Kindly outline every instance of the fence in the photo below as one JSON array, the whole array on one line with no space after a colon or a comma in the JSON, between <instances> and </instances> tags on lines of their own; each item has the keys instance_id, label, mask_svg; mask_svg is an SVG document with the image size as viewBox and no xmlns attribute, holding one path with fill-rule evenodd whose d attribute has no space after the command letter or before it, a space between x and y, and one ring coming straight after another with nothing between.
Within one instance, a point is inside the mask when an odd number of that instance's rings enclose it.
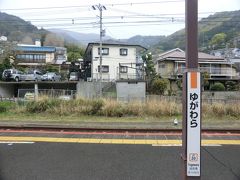
<instances>
[{"instance_id":1,"label":"fence","mask_svg":"<svg viewBox=\"0 0 240 180\"><path fill-rule=\"evenodd\" d=\"M50 98L57 98L70 99L74 99L76 95L76 90L72 90L58 89L39 89L38 92L38 96L46 96ZM33 89L19 89L18 92L18 98L26 98L31 96L35 97L35 90Z\"/></svg>"},{"instance_id":2,"label":"fence","mask_svg":"<svg viewBox=\"0 0 240 180\"><path fill-rule=\"evenodd\" d=\"M202 103L214 104L215 103L231 104L240 103L240 96L239 98L235 98L223 97L222 98L216 97L212 97L202 96ZM180 96L168 96L152 95L147 95L146 97L146 101L169 101L178 103L182 103L182 97Z\"/></svg>"},{"instance_id":3,"label":"fence","mask_svg":"<svg viewBox=\"0 0 240 180\"><path fill-rule=\"evenodd\" d=\"M116 94L112 93L104 93L104 98L111 99L113 99L126 102L137 101L143 102L156 101L169 101L178 103L182 103L182 97L180 96L170 96L152 95L148 95L144 98L129 97L125 98L117 98ZM217 95L216 94L218 93L213 94L208 92L204 92L202 96L202 102L205 103L211 104L218 103L229 104L233 104L240 103L240 96L238 96L238 92L232 92L232 94L227 94L227 95L222 92L218 92L221 94ZM38 92L38 96L46 96L50 98L51 98L75 99L77 93L76 90L53 89L39 89ZM18 98L21 99L27 98L32 96L34 99L35 95L34 89L19 89L18 92ZM16 99L14 98L8 98L0 97L0 101L16 101Z\"/></svg>"}]
</instances>

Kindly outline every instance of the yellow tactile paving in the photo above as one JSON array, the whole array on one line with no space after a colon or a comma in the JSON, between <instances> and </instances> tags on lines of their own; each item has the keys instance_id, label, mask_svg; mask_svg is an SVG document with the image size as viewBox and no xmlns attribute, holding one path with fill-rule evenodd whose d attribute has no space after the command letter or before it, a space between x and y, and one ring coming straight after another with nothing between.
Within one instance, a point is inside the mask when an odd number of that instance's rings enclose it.
<instances>
[{"instance_id":1,"label":"yellow tactile paving","mask_svg":"<svg viewBox=\"0 0 240 180\"><path fill-rule=\"evenodd\" d=\"M0 136L0 141L17 142L23 141L26 142L53 142L72 143L93 143L112 144L146 144L165 145L181 145L182 141L180 140L161 140L141 139L101 139L81 138L63 138L43 137L26 137L6 136ZM240 145L240 140L202 140L202 145L213 145L217 144L224 145Z\"/></svg>"}]
</instances>

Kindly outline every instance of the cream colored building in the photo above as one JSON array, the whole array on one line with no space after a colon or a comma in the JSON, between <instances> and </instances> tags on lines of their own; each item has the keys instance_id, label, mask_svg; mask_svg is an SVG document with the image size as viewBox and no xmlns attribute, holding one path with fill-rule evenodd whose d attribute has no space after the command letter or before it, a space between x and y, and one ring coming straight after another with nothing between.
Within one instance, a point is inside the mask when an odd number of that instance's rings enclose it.
<instances>
[{"instance_id":1,"label":"cream colored building","mask_svg":"<svg viewBox=\"0 0 240 180\"><path fill-rule=\"evenodd\" d=\"M209 75L211 80L224 80L239 79L239 75L236 71L236 68L234 68L233 63L229 62L226 59L219 57L200 52L198 54L198 62L199 66L198 69L202 72L207 72ZM154 62L156 71L161 77L171 79L181 78L183 73L186 69L185 62L186 62L185 57L185 52L182 50L178 48L171 50L161 54L154 56Z\"/></svg>"},{"instance_id":2,"label":"cream colored building","mask_svg":"<svg viewBox=\"0 0 240 180\"><path fill-rule=\"evenodd\" d=\"M109 81L121 79L143 79L143 75L141 69L143 64L141 61L140 51L146 49L138 45L134 45L114 43L103 43L102 48L102 77L103 81ZM96 81L100 79L100 50L99 43L89 43L87 47L85 52L84 63L87 68L87 72L86 72L88 80L96 80Z\"/></svg>"}]
</instances>

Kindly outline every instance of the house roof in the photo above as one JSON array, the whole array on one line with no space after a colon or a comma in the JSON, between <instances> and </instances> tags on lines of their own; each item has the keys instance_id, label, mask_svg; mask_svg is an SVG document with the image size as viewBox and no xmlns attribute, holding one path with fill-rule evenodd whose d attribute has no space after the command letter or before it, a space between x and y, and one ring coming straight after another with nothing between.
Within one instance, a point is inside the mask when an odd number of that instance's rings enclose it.
<instances>
[{"instance_id":1,"label":"house roof","mask_svg":"<svg viewBox=\"0 0 240 180\"><path fill-rule=\"evenodd\" d=\"M113 41L109 41L111 42L103 42L102 45L105 46L126 46L130 47L128 46L137 47L135 48L139 47L140 49L147 50L147 48L143 47L144 46L134 44L130 44L123 42ZM92 46L96 45L94 46L99 46L100 43L98 42L91 42L93 43L89 43L85 51L85 53L89 51L92 47Z\"/></svg>"},{"instance_id":2,"label":"house roof","mask_svg":"<svg viewBox=\"0 0 240 180\"><path fill-rule=\"evenodd\" d=\"M30 52L55 52L56 48L51 46L17 46L16 49L17 51Z\"/></svg>"},{"instance_id":3,"label":"house roof","mask_svg":"<svg viewBox=\"0 0 240 180\"><path fill-rule=\"evenodd\" d=\"M184 51L178 48L171 50L164 53L160 54L157 56L155 56L155 62L165 60L175 60L173 61L180 60L185 61L185 59L186 55ZM227 61L224 58L218 57L208 54L202 52L198 52L198 59L201 61Z\"/></svg>"}]
</instances>

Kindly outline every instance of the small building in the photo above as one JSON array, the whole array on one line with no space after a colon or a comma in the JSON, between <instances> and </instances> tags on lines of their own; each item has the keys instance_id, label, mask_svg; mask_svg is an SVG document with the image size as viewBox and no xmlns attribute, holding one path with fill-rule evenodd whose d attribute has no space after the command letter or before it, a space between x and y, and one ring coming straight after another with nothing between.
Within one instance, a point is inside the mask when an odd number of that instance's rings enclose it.
<instances>
[{"instance_id":1,"label":"small building","mask_svg":"<svg viewBox=\"0 0 240 180\"><path fill-rule=\"evenodd\" d=\"M16 57L16 61L18 65L25 66L40 66L48 64L61 64L67 61L67 49L63 47L44 46L40 46L40 44L36 41L35 45L18 44L15 50Z\"/></svg>"},{"instance_id":2,"label":"small building","mask_svg":"<svg viewBox=\"0 0 240 180\"><path fill-rule=\"evenodd\" d=\"M143 63L141 59L141 53L147 49L139 45L133 45L121 43L102 43L102 81L112 81L120 79L143 79L144 76L143 71ZM86 49L84 57L84 64L86 72L86 80L98 81L100 78L100 43L89 43Z\"/></svg>"},{"instance_id":3,"label":"small building","mask_svg":"<svg viewBox=\"0 0 240 180\"><path fill-rule=\"evenodd\" d=\"M201 72L207 72L209 75L209 80L215 81L216 80L223 80L239 79L239 76L236 70L231 62L221 57L218 57L204 53L200 52L198 54L198 61L199 67L198 67ZM156 71L161 77L171 79L181 78L183 73L186 69L185 61L186 62L185 56L185 52L179 48L175 48L177 49L174 49L158 55L154 57L154 62Z\"/></svg>"}]
</instances>

